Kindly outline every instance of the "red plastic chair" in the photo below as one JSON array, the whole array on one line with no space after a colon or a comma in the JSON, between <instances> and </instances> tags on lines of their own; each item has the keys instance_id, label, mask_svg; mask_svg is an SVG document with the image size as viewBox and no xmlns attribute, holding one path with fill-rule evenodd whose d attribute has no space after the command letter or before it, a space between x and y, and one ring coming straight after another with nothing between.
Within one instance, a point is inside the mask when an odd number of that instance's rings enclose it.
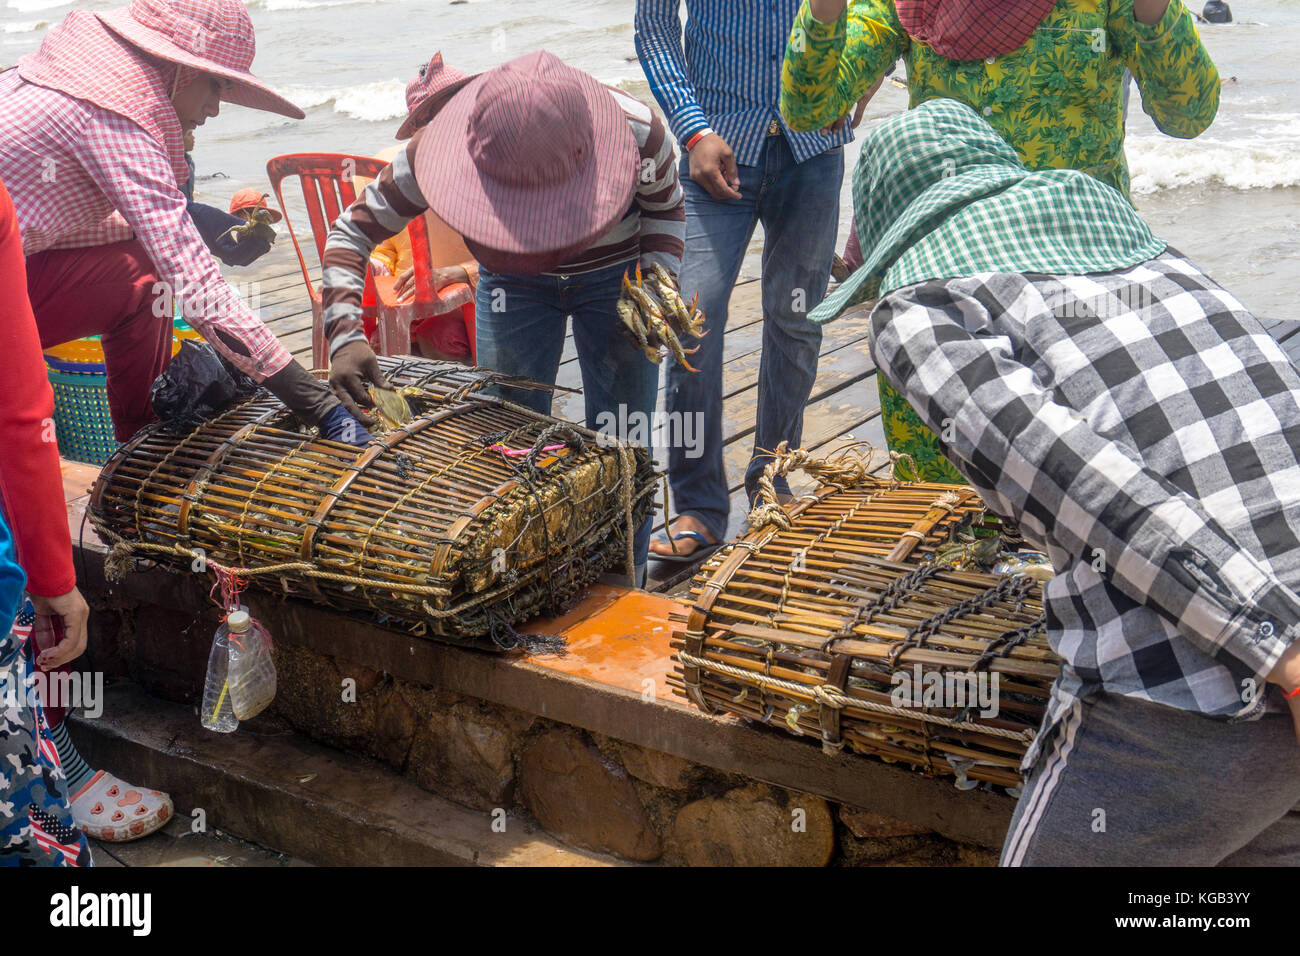
<instances>
[{"instance_id":1,"label":"red plastic chair","mask_svg":"<svg viewBox=\"0 0 1300 956\"><path fill-rule=\"evenodd\" d=\"M472 361L476 356L473 291L467 283L451 283L439 289L432 288L432 265L426 219L421 215L411 220L407 227L414 272L414 295L408 302L397 302L393 291L397 276L377 276L374 281L381 300L377 315L377 353L386 355L401 354L394 349L409 351L413 328L417 330L420 322L449 314L458 314L466 323Z\"/></svg>"},{"instance_id":2,"label":"red plastic chair","mask_svg":"<svg viewBox=\"0 0 1300 956\"><path fill-rule=\"evenodd\" d=\"M388 163L371 157L342 154L306 153L277 156L268 161L267 171L281 211L288 226L312 305L312 368L328 367L328 350L324 335L322 293L312 281L300 243L282 193L282 181L292 176L298 177L311 226L318 264L323 268L323 254L330 228L341 212L356 200L355 177L375 179ZM423 217L415 217L408 226L415 269L415 296L410 302L398 303L393 292L396 276L373 276L367 267L362 303L362 317L366 333L379 355L409 354L411 327L417 316L425 317L449 311L444 302L460 284L449 286L438 292L432 290L427 237ZM474 329L468 329L473 351Z\"/></svg>"}]
</instances>

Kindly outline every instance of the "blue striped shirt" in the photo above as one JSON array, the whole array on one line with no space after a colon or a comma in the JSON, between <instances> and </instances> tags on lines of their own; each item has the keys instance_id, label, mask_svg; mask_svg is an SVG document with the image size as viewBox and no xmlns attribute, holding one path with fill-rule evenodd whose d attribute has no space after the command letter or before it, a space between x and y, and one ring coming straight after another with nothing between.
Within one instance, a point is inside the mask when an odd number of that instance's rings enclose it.
<instances>
[{"instance_id":1,"label":"blue striped shirt","mask_svg":"<svg viewBox=\"0 0 1300 956\"><path fill-rule=\"evenodd\" d=\"M838 134L794 133L781 118L779 108L781 71L785 49L801 0L686 0L685 50L678 0L637 0L634 23L636 49L650 86L680 144L709 126L730 144L738 164L757 165L771 120L779 121L796 160L800 162L852 140L853 135L848 123Z\"/></svg>"}]
</instances>

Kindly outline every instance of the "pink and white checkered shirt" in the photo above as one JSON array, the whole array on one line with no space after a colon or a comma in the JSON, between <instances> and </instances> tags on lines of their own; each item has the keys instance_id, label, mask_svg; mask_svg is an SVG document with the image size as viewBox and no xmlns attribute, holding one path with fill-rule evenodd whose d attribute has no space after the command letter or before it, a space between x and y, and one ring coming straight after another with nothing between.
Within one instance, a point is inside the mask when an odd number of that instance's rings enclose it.
<instances>
[{"instance_id":1,"label":"pink and white checkered shirt","mask_svg":"<svg viewBox=\"0 0 1300 956\"><path fill-rule=\"evenodd\" d=\"M141 242L158 270L159 277L189 305L201 304L200 313L186 318L240 369L260 380L282 369L293 357L227 283L189 216L168 155L157 140L133 121L87 102L23 81L13 69L0 75L0 175L12 195L26 256L50 249L94 246L134 238ZM220 329L243 344L249 356L230 351L212 330Z\"/></svg>"}]
</instances>

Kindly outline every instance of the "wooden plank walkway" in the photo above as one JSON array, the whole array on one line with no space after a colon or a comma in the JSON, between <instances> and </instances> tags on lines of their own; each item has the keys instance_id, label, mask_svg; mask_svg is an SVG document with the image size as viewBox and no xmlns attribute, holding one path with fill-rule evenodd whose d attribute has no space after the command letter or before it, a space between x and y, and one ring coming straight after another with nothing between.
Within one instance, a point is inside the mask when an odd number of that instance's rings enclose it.
<instances>
[{"instance_id":1,"label":"wooden plank walkway","mask_svg":"<svg viewBox=\"0 0 1300 956\"><path fill-rule=\"evenodd\" d=\"M869 440L879 451L884 448L875 368L869 352L867 310L858 308L825 328L817 379L805 413L804 446L811 450L828 452L851 440ZM760 284L756 277L742 276L732 295L726 335L724 369L724 453L732 502L730 537L742 531L747 508L742 481L753 445L762 326ZM259 263L248 269L225 269L228 278L251 289L264 319L302 364L311 364L311 316L309 299L293 249L286 237ZM1300 365L1300 320L1263 320L1294 362ZM581 378L571 332L567 338L556 384L580 389ZM584 420L582 395L562 392L555 397L553 414L576 423ZM658 498L657 526L663 524L662 496ZM797 493L810 484L797 479L791 483ZM661 376L659 408L663 409L665 376ZM651 562L651 570L670 570ZM671 585L675 579L664 579L659 586ZM877 451L883 469L884 452Z\"/></svg>"}]
</instances>

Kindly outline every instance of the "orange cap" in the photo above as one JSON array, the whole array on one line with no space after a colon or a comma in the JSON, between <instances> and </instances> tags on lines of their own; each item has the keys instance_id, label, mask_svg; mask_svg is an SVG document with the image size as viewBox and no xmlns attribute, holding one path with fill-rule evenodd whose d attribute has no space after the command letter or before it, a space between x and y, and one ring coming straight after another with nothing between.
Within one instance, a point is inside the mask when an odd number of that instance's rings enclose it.
<instances>
[{"instance_id":1,"label":"orange cap","mask_svg":"<svg viewBox=\"0 0 1300 956\"><path fill-rule=\"evenodd\" d=\"M267 195L254 188L246 188L236 192L231 201L229 211L232 215L243 209L267 209L271 214L272 222L279 222L282 217L278 211L271 209L267 206Z\"/></svg>"}]
</instances>

